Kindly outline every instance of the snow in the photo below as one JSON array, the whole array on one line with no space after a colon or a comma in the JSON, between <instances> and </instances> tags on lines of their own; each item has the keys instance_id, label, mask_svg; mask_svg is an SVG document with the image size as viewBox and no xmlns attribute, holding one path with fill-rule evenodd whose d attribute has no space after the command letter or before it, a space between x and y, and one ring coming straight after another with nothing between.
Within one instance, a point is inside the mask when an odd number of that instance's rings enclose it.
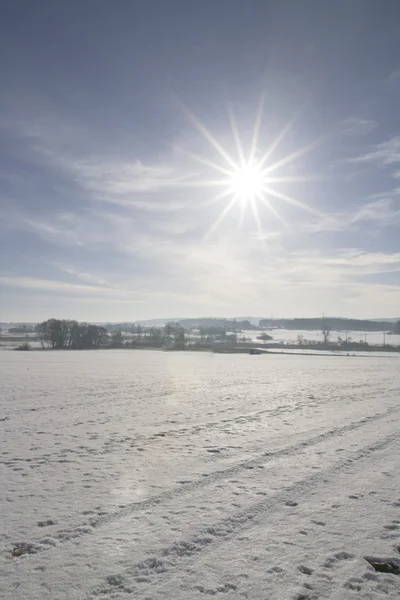
<instances>
[{"instance_id":1,"label":"snow","mask_svg":"<svg viewBox=\"0 0 400 600\"><path fill-rule=\"evenodd\" d=\"M346 338L354 342L366 342L371 345L383 345L384 343L395 346L400 346L400 335L388 333L394 328L394 323L387 323L388 327L385 332L357 331L331 331L329 339L332 342L337 342L338 338L345 340ZM298 343L298 336L300 336L305 340L316 342L323 342L323 336L321 331L311 330L296 330L274 329L266 331L273 338L269 343ZM260 333L260 331L250 330L243 332L245 336L255 341Z\"/></svg>"},{"instance_id":2,"label":"snow","mask_svg":"<svg viewBox=\"0 0 400 600\"><path fill-rule=\"evenodd\" d=\"M0 355L0 491L2 520L0 534L0 597L7 600L162 599L248 598L252 600L353 599L400 598L400 576L395 572L400 560L399 416L400 361L398 357L283 356L215 355L210 353L109 350L102 351L18 353L4 350ZM393 572L378 572L370 562L392 566Z\"/></svg>"}]
</instances>

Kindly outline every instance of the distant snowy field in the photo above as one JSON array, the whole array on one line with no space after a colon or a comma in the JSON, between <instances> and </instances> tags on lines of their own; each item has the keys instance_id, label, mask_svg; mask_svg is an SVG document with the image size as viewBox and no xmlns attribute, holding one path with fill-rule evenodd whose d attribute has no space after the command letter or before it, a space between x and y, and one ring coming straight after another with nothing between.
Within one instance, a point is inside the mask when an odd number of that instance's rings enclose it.
<instances>
[{"instance_id":1,"label":"distant snowy field","mask_svg":"<svg viewBox=\"0 0 400 600\"><path fill-rule=\"evenodd\" d=\"M376 572L364 557L389 558L400 564L400 357L261 356L143 351L36 352L20 353L4 350L0 354L0 491L1 513L0 546L0 597L5 600L78 600L89 599L180 600L209 598L263 600L371 599L400 597L400 575Z\"/></svg>"},{"instance_id":2,"label":"distant snowy field","mask_svg":"<svg viewBox=\"0 0 400 600\"><path fill-rule=\"evenodd\" d=\"M387 344L396 346L400 346L400 335L394 334L390 334L390 327L394 325L389 322L387 332L337 331L330 332L330 341L335 344L339 338L351 340L354 342L366 342L371 345L380 345ZM321 331L313 330L310 331L300 330L275 329L266 331L273 337L270 343L298 343L299 336L310 342L323 342L323 336ZM15 341L14 335L9 342L5 334L0 341L0 350L14 348L27 340L33 349L41 348L41 342L36 340L35 334L28 336L21 336L20 341ZM247 330L242 332L246 338L258 342L257 338L262 332L258 330ZM125 334L129 338L129 334Z\"/></svg>"},{"instance_id":3,"label":"distant snowy field","mask_svg":"<svg viewBox=\"0 0 400 600\"><path fill-rule=\"evenodd\" d=\"M385 343L391 345L400 345L400 335L396 334L389 334L391 324L388 324L388 328L386 333L382 332L338 331L332 331L330 334L330 342L337 342L339 337L345 341L346 336L354 342L366 342L371 345L382 345ZM274 339L270 342L287 343L297 343L299 334L305 340L323 342L323 334L319 331L293 330L279 329L275 329L267 332ZM244 334L252 339L257 339L257 335L261 335L259 331L246 331Z\"/></svg>"}]
</instances>

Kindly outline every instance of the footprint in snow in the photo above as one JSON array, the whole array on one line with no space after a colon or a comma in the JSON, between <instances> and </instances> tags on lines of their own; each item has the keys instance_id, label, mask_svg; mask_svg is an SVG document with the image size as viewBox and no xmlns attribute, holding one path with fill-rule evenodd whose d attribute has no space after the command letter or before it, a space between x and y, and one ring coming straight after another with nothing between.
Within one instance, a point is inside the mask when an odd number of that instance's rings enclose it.
<instances>
[{"instance_id":1,"label":"footprint in snow","mask_svg":"<svg viewBox=\"0 0 400 600\"><path fill-rule=\"evenodd\" d=\"M284 573L284 569L278 566L275 566L270 569L269 569L268 573Z\"/></svg>"},{"instance_id":2,"label":"footprint in snow","mask_svg":"<svg viewBox=\"0 0 400 600\"><path fill-rule=\"evenodd\" d=\"M355 555L347 552L345 551L340 551L342 552L338 552L331 556L326 559L323 565L323 567L330 569L332 569L336 566L338 562L346 560L354 559Z\"/></svg>"},{"instance_id":3,"label":"footprint in snow","mask_svg":"<svg viewBox=\"0 0 400 600\"><path fill-rule=\"evenodd\" d=\"M394 574L396 575L400 575L400 559L396 558L389 558L375 557L365 556L364 558L377 572Z\"/></svg>"},{"instance_id":4,"label":"footprint in snow","mask_svg":"<svg viewBox=\"0 0 400 600\"><path fill-rule=\"evenodd\" d=\"M299 571L304 574L309 576L313 574L313 570L310 568L304 565L300 565L298 568Z\"/></svg>"},{"instance_id":5,"label":"footprint in snow","mask_svg":"<svg viewBox=\"0 0 400 600\"><path fill-rule=\"evenodd\" d=\"M306 582L303 585L304 588L308 590L312 590L313 588L313 587L310 583Z\"/></svg>"},{"instance_id":6,"label":"footprint in snow","mask_svg":"<svg viewBox=\"0 0 400 600\"><path fill-rule=\"evenodd\" d=\"M51 526L56 524L56 522L50 519L46 519L48 520L40 521L37 524L37 526L41 528Z\"/></svg>"},{"instance_id":7,"label":"footprint in snow","mask_svg":"<svg viewBox=\"0 0 400 600\"><path fill-rule=\"evenodd\" d=\"M398 524L394 522L395 523L393 523L389 525L384 526L384 529L391 531L393 531L399 529L399 528Z\"/></svg>"},{"instance_id":8,"label":"footprint in snow","mask_svg":"<svg viewBox=\"0 0 400 600\"><path fill-rule=\"evenodd\" d=\"M352 578L350 579L344 583L343 587L355 591L361 591L362 589L362 585L364 582L360 579L356 578Z\"/></svg>"}]
</instances>

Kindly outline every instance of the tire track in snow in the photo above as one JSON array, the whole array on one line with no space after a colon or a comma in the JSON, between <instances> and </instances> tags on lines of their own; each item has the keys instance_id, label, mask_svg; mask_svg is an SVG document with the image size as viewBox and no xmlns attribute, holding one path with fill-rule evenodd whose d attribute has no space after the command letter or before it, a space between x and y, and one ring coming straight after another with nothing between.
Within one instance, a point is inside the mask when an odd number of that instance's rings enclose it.
<instances>
[{"instance_id":1,"label":"tire track in snow","mask_svg":"<svg viewBox=\"0 0 400 600\"><path fill-rule=\"evenodd\" d=\"M274 408L267 408L236 415L231 417L207 421L193 425L188 425L170 429L161 429L164 424L159 424L161 430L151 434L145 435L136 435L129 440L141 446L152 443L157 440L164 439L184 437L188 435L195 435L211 429L224 430L227 425L238 424L244 424L259 421L262 416L274 417L283 414L293 413L304 407L315 408L325 405L327 398L311 403L309 397L305 398L302 395L297 402L290 404L282 404L278 405ZM116 447L127 439L123 437L119 440L105 443L106 450L103 446L103 452L109 452L108 447ZM376 390L386 393L399 390L395 387L382 390ZM286 397L286 393L274 397L274 401L281 399L283 402ZM354 397L349 393L349 400L356 402L362 401L358 397ZM336 396L330 394L330 401L334 403L337 399ZM367 384L358 384L357 388L368 388ZM338 399L343 399L340 395ZM167 421L167 424L172 422Z\"/></svg>"},{"instance_id":2,"label":"tire track in snow","mask_svg":"<svg viewBox=\"0 0 400 600\"><path fill-rule=\"evenodd\" d=\"M335 428L282 449L270 452L264 452L247 460L235 464L225 469L217 470L205 477L186 484L169 488L159 494L138 502L134 502L113 513L89 519L89 527L87 521L70 528L64 528L52 533L50 537L43 537L35 541L19 542L29 548L29 553L35 554L39 552L46 551L65 543L86 536L115 521L162 504L164 502L172 501L176 498L221 482L230 477L237 476L244 470L252 469L260 465L264 465L280 458L290 457L312 446L359 429L368 424L390 416L400 411L400 407L393 407L382 413L372 415L339 428Z\"/></svg>"},{"instance_id":3,"label":"tire track in snow","mask_svg":"<svg viewBox=\"0 0 400 600\"><path fill-rule=\"evenodd\" d=\"M174 571L180 571L194 560L204 551L215 547L232 539L247 529L265 522L267 514L281 510L288 496L294 494L298 497L308 492L315 486L323 482L326 478L337 474L347 467L370 456L376 452L384 449L400 438L400 432L395 432L382 440L366 446L356 452L348 458L335 464L326 470L310 476L278 492L267 498L206 527L201 528L195 533L175 542L169 546L157 550L150 556L126 569L121 573L110 575L105 578L104 585L97 587L87 594L87 599L110 594L114 598L131 593L139 593L150 586L153 592L155 583L160 583L158 590L170 582L170 575L174 576Z\"/></svg>"},{"instance_id":4,"label":"tire track in snow","mask_svg":"<svg viewBox=\"0 0 400 600\"><path fill-rule=\"evenodd\" d=\"M342 427L336 428L276 451L266 452L239 463L234 464L230 467L212 472L205 477L186 484L181 486L177 486L166 490L157 495L141 501L129 504L119 511L101 517L94 526L99 527L107 524L113 521L150 508L171 500L178 496L195 491L221 481L222 480L236 475L244 469L251 469L274 460L295 454L309 447L338 436L340 436L358 429L371 422L386 418L400 411L400 407L393 407L384 412L363 418L362 420L351 423Z\"/></svg>"},{"instance_id":5,"label":"tire track in snow","mask_svg":"<svg viewBox=\"0 0 400 600\"><path fill-rule=\"evenodd\" d=\"M269 408L260 410L237 415L233 417L219 419L173 429L162 429L153 434L145 435L138 435L130 439L138 445L143 446L164 439L184 437L191 435L195 435L211 429L223 430L228 425L237 424L241 425L255 421L259 421L262 416L267 415L271 417L277 416L294 412L303 407L306 402L303 403L280 405L273 409ZM126 441L126 438L122 438L114 442L106 442L103 446L103 452L108 452L108 446L118 446L121 442Z\"/></svg>"},{"instance_id":6,"label":"tire track in snow","mask_svg":"<svg viewBox=\"0 0 400 600\"><path fill-rule=\"evenodd\" d=\"M217 430L223 431L229 425L236 424L241 425L256 421L260 421L262 416L274 417L283 414L293 413L300 409L305 405L312 406L309 402L304 401L293 404L283 404L271 409L269 408L237 415L233 417L223 418L217 420L209 421L172 429L165 429L151 434L145 435L138 434L133 436L122 436L116 439L114 434L109 436L109 439L102 444L101 448L98 452L94 449L88 446L81 446L74 450L62 450L52 453L52 460L65 460L67 451L69 456L77 454L78 456L84 451L88 453L97 455L110 454L123 444L128 444L132 447L139 447L152 444L158 441L200 434L204 431ZM44 454L35 456L35 458L28 461L32 464L40 464L41 460L47 462L48 454ZM31 408L22 410L29 412L46 409L34 409ZM78 421L75 425L82 425L83 421ZM3 464L8 464L0 461Z\"/></svg>"}]
</instances>

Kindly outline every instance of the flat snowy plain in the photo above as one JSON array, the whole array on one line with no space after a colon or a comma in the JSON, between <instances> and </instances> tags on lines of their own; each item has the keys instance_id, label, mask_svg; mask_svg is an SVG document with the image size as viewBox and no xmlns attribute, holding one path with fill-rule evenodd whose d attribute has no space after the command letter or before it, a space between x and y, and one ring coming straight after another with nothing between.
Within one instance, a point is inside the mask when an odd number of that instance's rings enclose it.
<instances>
[{"instance_id":1,"label":"flat snowy plain","mask_svg":"<svg viewBox=\"0 0 400 600\"><path fill-rule=\"evenodd\" d=\"M371 599L400 597L400 575L376 572L364 557L376 556L400 561L400 357L260 356L144 351L18 352L0 352L0 472L1 476L0 597L5 600L90 600L95 599L176 600L209 598L263 600Z\"/></svg>"}]
</instances>

